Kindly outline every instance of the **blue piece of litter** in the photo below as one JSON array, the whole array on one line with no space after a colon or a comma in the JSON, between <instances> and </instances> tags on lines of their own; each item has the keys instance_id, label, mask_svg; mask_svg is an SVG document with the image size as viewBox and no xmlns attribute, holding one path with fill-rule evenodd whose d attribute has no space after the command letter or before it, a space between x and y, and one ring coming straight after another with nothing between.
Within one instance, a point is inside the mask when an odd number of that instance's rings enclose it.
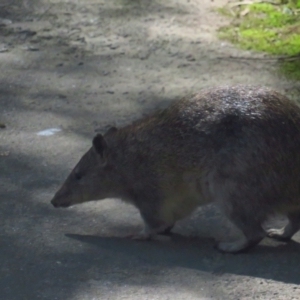
<instances>
[{"instance_id":1,"label":"blue piece of litter","mask_svg":"<svg viewBox=\"0 0 300 300\"><path fill-rule=\"evenodd\" d=\"M50 128L45 130L44 130L37 133L37 135L44 136L49 136L61 131L61 129L57 128Z\"/></svg>"}]
</instances>

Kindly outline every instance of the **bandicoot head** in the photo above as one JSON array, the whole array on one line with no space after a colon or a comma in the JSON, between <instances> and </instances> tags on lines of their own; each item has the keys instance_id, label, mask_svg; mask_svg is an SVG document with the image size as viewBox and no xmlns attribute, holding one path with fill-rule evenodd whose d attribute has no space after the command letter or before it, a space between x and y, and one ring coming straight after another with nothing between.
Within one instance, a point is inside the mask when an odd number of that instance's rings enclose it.
<instances>
[{"instance_id":1,"label":"bandicoot head","mask_svg":"<svg viewBox=\"0 0 300 300\"><path fill-rule=\"evenodd\" d=\"M103 136L100 134L96 135L93 140L93 145L82 157L65 181L62 186L57 192L51 201L54 207L68 207L72 205L94 200L98 200L113 197L118 197L120 188L122 188L122 184L111 154L107 141L115 132L117 128L112 128Z\"/></svg>"}]
</instances>

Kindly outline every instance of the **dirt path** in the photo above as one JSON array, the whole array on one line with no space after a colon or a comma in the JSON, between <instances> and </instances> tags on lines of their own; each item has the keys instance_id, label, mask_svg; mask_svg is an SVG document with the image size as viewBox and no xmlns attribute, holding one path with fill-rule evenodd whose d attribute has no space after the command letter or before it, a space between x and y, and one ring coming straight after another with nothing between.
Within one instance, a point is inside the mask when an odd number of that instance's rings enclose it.
<instances>
[{"instance_id":1,"label":"dirt path","mask_svg":"<svg viewBox=\"0 0 300 300\"><path fill-rule=\"evenodd\" d=\"M164 107L176 98L206 86L238 83L261 84L273 87L295 99L299 93L300 85L277 75L276 65L264 60L246 60L228 59L229 56L262 57L262 55L239 50L216 38L216 29L227 21L213 12L213 8L225 4L225 0L186 0L139 0L43 0L3 0L0 4L0 122L6 125L6 129L0 128L0 226L0 281L1 299L10 300L57 299L61 300L126 299L300 299L299 245L295 242L287 244L265 240L251 253L237 256L223 255L213 250L213 237L227 235L227 226L213 207L200 209L190 218L177 224L172 242L137 243L121 238L127 234L139 230L142 225L138 214L135 209L113 200L87 204L66 210L54 210L49 203L50 198L76 161L89 146L95 130L101 131L112 125L122 126L158 107ZM44 130L52 128L59 130L48 136Z\"/></svg>"}]
</instances>

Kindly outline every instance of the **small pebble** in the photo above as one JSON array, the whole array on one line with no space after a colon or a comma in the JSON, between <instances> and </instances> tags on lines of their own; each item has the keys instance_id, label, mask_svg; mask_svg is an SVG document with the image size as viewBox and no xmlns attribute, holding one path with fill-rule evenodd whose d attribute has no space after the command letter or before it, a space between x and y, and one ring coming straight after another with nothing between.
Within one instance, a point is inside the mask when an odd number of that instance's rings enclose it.
<instances>
[{"instance_id":1,"label":"small pebble","mask_svg":"<svg viewBox=\"0 0 300 300\"><path fill-rule=\"evenodd\" d=\"M8 52L8 47L4 45L0 45L0 53Z\"/></svg>"},{"instance_id":2,"label":"small pebble","mask_svg":"<svg viewBox=\"0 0 300 300\"><path fill-rule=\"evenodd\" d=\"M9 19L0 18L0 26L3 25L1 26L5 26L13 23L12 22L10 19Z\"/></svg>"},{"instance_id":3,"label":"small pebble","mask_svg":"<svg viewBox=\"0 0 300 300\"><path fill-rule=\"evenodd\" d=\"M189 61L195 61L196 60L194 56L190 54L186 56L186 59Z\"/></svg>"},{"instance_id":4,"label":"small pebble","mask_svg":"<svg viewBox=\"0 0 300 300\"><path fill-rule=\"evenodd\" d=\"M39 51L39 48L35 46L31 45L26 45L21 48L28 51Z\"/></svg>"},{"instance_id":5,"label":"small pebble","mask_svg":"<svg viewBox=\"0 0 300 300\"><path fill-rule=\"evenodd\" d=\"M117 45L110 45L109 48L113 50L117 49L118 48L120 47Z\"/></svg>"}]
</instances>

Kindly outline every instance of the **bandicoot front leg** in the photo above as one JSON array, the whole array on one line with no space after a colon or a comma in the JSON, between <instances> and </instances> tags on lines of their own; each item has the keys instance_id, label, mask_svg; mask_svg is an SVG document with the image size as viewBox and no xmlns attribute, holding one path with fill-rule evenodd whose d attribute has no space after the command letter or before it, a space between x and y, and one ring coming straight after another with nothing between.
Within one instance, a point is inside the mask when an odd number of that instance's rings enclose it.
<instances>
[{"instance_id":1,"label":"bandicoot front leg","mask_svg":"<svg viewBox=\"0 0 300 300\"><path fill-rule=\"evenodd\" d=\"M153 215L141 212L141 215L144 221L144 228L138 234L134 234L127 236L130 238L134 240L146 241L156 239L160 240L167 239L169 239L165 237L165 235L169 235L171 231L174 226L174 224L168 224L153 217Z\"/></svg>"}]
</instances>

